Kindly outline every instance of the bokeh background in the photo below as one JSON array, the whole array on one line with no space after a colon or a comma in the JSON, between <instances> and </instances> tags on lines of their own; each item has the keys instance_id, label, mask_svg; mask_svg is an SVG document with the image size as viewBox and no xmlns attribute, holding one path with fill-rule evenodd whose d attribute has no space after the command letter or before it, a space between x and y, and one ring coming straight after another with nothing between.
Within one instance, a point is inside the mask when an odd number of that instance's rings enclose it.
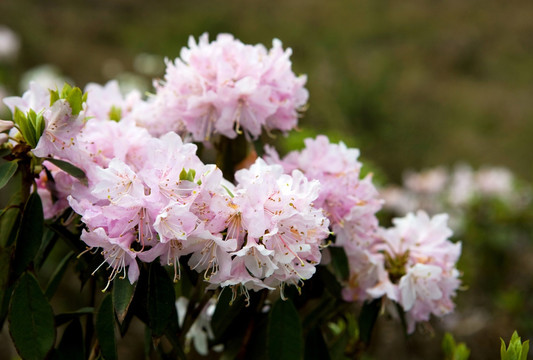
<instances>
[{"instance_id":1,"label":"bokeh background","mask_svg":"<svg viewBox=\"0 0 533 360\"><path fill-rule=\"evenodd\" d=\"M508 339L515 328L525 338L533 338L533 268L530 260L533 253L533 213L528 183L533 181L533 2L526 0L504 2L496 0L427 0L391 1L387 0L329 1L308 0L260 1L240 0L210 1L70 0L45 1L1 0L0 5L0 60L0 96L21 95L30 77L52 78L56 76L83 88L88 82L104 83L117 77L124 88L137 87L150 92L152 78L164 76L164 58L176 58L190 35L197 37L207 31L213 39L220 32L230 32L245 43L262 43L269 47L273 38L280 38L284 45L293 49L292 61L294 72L308 74L309 108L300 123L298 132L277 140L285 151L302 145L302 138L321 133L361 149L362 159L381 184L402 184L407 169L419 170L442 165L449 169L459 163L470 164L474 170L484 166L498 166L510 169L519 203L476 197L458 213L464 223L456 235L464 242L463 268L466 291L459 293L457 314L415 339L394 336L400 328L384 319L378 326L377 348L371 349L370 358L390 358L386 354L400 354L406 358L426 358L439 349L442 331L451 330L472 349L472 359L497 358L500 336ZM10 54L5 51L13 42L19 46ZM0 107L0 116L9 117L7 109ZM8 28L15 35L5 35Z\"/></svg>"}]
</instances>

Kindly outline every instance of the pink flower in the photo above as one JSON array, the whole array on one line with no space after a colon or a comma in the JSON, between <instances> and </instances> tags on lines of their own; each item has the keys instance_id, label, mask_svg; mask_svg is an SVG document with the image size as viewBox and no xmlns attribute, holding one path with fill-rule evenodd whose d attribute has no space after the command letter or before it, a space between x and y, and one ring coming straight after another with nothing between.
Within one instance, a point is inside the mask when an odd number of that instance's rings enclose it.
<instances>
[{"instance_id":1,"label":"pink flower","mask_svg":"<svg viewBox=\"0 0 533 360\"><path fill-rule=\"evenodd\" d=\"M61 170L50 162L46 161L41 164L49 171L42 170L37 180L36 178L37 189L42 201L44 216L45 219L50 219L60 214L69 207L69 204L67 198L72 191L72 187L76 180L71 176ZM51 179L48 174L52 175Z\"/></svg>"},{"instance_id":2,"label":"pink flower","mask_svg":"<svg viewBox=\"0 0 533 360\"><path fill-rule=\"evenodd\" d=\"M126 278L126 267L128 268L127 277L132 284L138 279L139 273L139 269L135 259L136 259L136 254L130 247L134 239L133 235L116 238L110 238L102 228L98 228L91 231L83 231L81 238L88 245L95 248L102 247L102 254L105 260L95 271L95 272L106 263L108 264L107 269L111 270L108 280L108 285L118 274L123 273L122 278Z\"/></svg>"},{"instance_id":3,"label":"pink flower","mask_svg":"<svg viewBox=\"0 0 533 360\"><path fill-rule=\"evenodd\" d=\"M279 40L274 40L273 47L269 52L263 45L246 45L227 34L219 34L216 40L210 43L207 34L203 34L197 43L191 36L188 48L183 48L178 59L168 63L164 83L156 84L157 94L145 104L154 113L165 115L151 118L148 111L137 111L134 116L138 122L152 131L156 136L171 130L181 132L185 128L195 141L209 140L212 135L217 133L230 138L234 138L243 130L247 136L255 138L260 135L262 129L288 131L296 126L299 112L307 102L308 94L304 87L306 80L304 76L296 77L291 69L290 50L283 51Z\"/></svg>"},{"instance_id":4,"label":"pink flower","mask_svg":"<svg viewBox=\"0 0 533 360\"><path fill-rule=\"evenodd\" d=\"M314 208L312 204L319 192L319 184L315 181L308 181L300 171L294 171L292 175L283 174L283 169L278 165L268 165L259 158L249 169L240 170L234 175L238 183L232 191L233 197L225 203L229 213L227 220L227 238L237 240L238 250L232 253L230 276L225 278L219 275L209 279L213 283L219 283L223 286L240 285L246 289L271 288L288 284L296 285L303 280L311 277L315 271L315 267L321 260L320 247L324 239L329 235L328 227L329 223L320 210Z\"/></svg>"},{"instance_id":5,"label":"pink flower","mask_svg":"<svg viewBox=\"0 0 533 360\"><path fill-rule=\"evenodd\" d=\"M451 312L455 308L452 300L460 284L459 273L456 266L461 250L461 243L451 243L449 237L453 234L447 226L447 215L443 214L431 218L424 212L420 211L415 214L409 213L406 217L394 219L394 227L381 231L375 249L383 255L383 264L379 272L380 281L376 286L368 291L373 297L379 297L384 295L400 304L406 313L408 332L413 332L416 322L428 320L431 314L441 316Z\"/></svg>"},{"instance_id":6,"label":"pink flower","mask_svg":"<svg viewBox=\"0 0 533 360\"><path fill-rule=\"evenodd\" d=\"M27 113L31 108L37 113L49 107L50 103L50 95L49 91L41 86L35 82L30 82L29 89L24 93L22 97L5 97L3 100L4 103L10 110L13 114L16 107L24 113Z\"/></svg>"},{"instance_id":7,"label":"pink flower","mask_svg":"<svg viewBox=\"0 0 533 360\"><path fill-rule=\"evenodd\" d=\"M84 124L82 120L84 116L82 111L79 115L72 115L72 110L69 103L64 99L59 99L50 107L45 109L43 115L45 122L45 129L36 147L32 152L39 157L44 157L53 156L68 159L75 159L72 148L78 135Z\"/></svg>"},{"instance_id":8,"label":"pink flower","mask_svg":"<svg viewBox=\"0 0 533 360\"><path fill-rule=\"evenodd\" d=\"M347 301L364 300L370 297L366 291L378 282L378 271L377 267L380 262L372 252L375 241L375 233L378 228L378 221L375 214L381 207L382 202L376 189L372 183L371 174L361 180L360 173L362 165L358 160L359 150L348 148L342 143L336 144L331 144L326 136L321 135L314 139L305 139L305 149L291 152L282 160L273 148L266 148L266 162L281 164L287 173L296 169L301 170L308 179L320 182L320 190L316 199L313 203L317 208L321 207L328 217L333 232L336 236L335 243L331 246L340 246L344 248L350 264L350 278L343 296Z\"/></svg>"},{"instance_id":9,"label":"pink flower","mask_svg":"<svg viewBox=\"0 0 533 360\"><path fill-rule=\"evenodd\" d=\"M87 109L86 116L91 117L96 120L111 120L118 121L128 116L141 100L141 95L137 90L130 93L124 98L119 88L117 80L112 80L103 86L93 83L88 84L85 89L87 96Z\"/></svg>"}]
</instances>

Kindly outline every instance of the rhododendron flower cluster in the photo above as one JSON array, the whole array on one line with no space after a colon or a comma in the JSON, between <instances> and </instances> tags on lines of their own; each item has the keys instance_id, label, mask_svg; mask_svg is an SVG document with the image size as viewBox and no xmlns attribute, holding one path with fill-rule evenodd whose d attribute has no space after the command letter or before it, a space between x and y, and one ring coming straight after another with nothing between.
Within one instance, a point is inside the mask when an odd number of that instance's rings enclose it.
<instances>
[{"instance_id":1,"label":"rhododendron flower cluster","mask_svg":"<svg viewBox=\"0 0 533 360\"><path fill-rule=\"evenodd\" d=\"M374 297L380 297L384 295L400 304L406 313L408 332L413 332L416 322L429 320L430 313L440 317L450 312L454 309L453 299L460 284L459 275L456 265L461 252L461 243L452 243L448 238L453 234L447 225L447 215L443 214L437 215L431 218L422 210L415 214L409 213L406 217L393 220L394 226L388 229L380 229L374 250L383 255L383 266L379 270L379 283L369 291Z\"/></svg>"},{"instance_id":2,"label":"rhododendron flower cluster","mask_svg":"<svg viewBox=\"0 0 533 360\"><path fill-rule=\"evenodd\" d=\"M267 147L265 158L257 158L250 167L225 175L217 165L204 163L197 153L197 145L188 141L209 141L215 133L228 138L257 139L263 130L288 131L296 126L299 112L308 99L304 76L296 77L291 69L290 50L283 50L279 41L274 40L272 49L244 44L225 33L210 43L204 34L197 44L193 38L175 62L168 62L164 81L156 84L156 93L145 101L137 90L122 96L116 81L102 86L89 83L84 96L79 88L46 91L34 83L22 97L5 98L5 102L15 115L14 122L0 123L4 132L10 130L11 142L25 141L42 169L32 186L41 196L46 219L56 218L70 206L84 224L81 238L90 250L99 249L104 259L96 270L105 267L109 270L108 287L117 275L134 283L140 276L140 263L157 261L174 268L174 281L179 281L182 265L201 273L209 289L232 286L234 297L239 290L249 298L249 290L279 289L282 297L285 284L299 286L315 274L317 266L323 261L322 249L331 246L346 254L350 270L342 292L344 300L361 302L383 297L398 303L405 311L410 333L418 321L428 321L430 314L440 316L453 310L452 298L460 284L456 263L461 251L461 244L452 244L446 215L429 216L422 212L394 220L394 226L388 229L380 228L376 215L383 203L370 174L362 178L359 150L333 143L325 136L305 140L305 148L280 157L274 148ZM234 183L225 180L224 176L235 179Z\"/></svg>"},{"instance_id":3,"label":"rhododendron flower cluster","mask_svg":"<svg viewBox=\"0 0 533 360\"><path fill-rule=\"evenodd\" d=\"M127 116L118 122L111 119L118 109L128 109L128 100L122 100L115 83L102 87L91 84L82 114L92 115L86 122L81 122L80 115L73 115L69 102L61 98L48 107L50 96L35 85L25 96L39 101L44 114L60 114L54 117L46 116L45 130L34 152L68 160L83 170L87 177L87 187L48 162L43 163L44 169L37 183L39 192L43 198L47 217L53 217L66 208L66 200L87 226L80 237L91 248L100 248L108 266L111 270L110 281L121 272L133 283L139 276L138 260L149 262L159 258L162 263L174 266L176 281L179 277L180 258L190 254L188 266L203 273L205 279L216 286L241 285L244 292L298 283L311 277L321 257L320 246L329 233L327 220L322 211L312 205L319 192L319 181L309 181L297 170L291 175L283 175L281 165L266 165L260 158L249 170L236 172L237 186L225 181L220 170L214 165L206 165L196 156L196 145L184 143L177 134L171 132L159 138L153 137L144 129L136 126ZM70 137L68 146L55 146L60 136L46 137L58 128ZM61 127L56 126L58 117L62 120ZM56 181L62 181L61 188L55 185Z\"/></svg>"},{"instance_id":4,"label":"rhododendron flower cluster","mask_svg":"<svg viewBox=\"0 0 533 360\"><path fill-rule=\"evenodd\" d=\"M267 148L267 157L268 161L282 164L286 171L297 169L301 170L309 179L317 179L321 184L321 190L315 205L324 209L330 221L332 230L337 237L333 246L343 246L350 263L350 300L365 300L369 297L366 291L369 287L374 286L377 280L376 261L370 251L374 240L374 234L378 228L378 221L375 214L381 207L382 202L374 185L370 174L361 180L360 173L362 165L358 160L360 150L347 148L345 144L331 144L326 136L319 136L315 139L305 139L305 148L301 152L296 151L290 152L281 161L274 148Z\"/></svg>"},{"instance_id":5,"label":"rhododendron flower cluster","mask_svg":"<svg viewBox=\"0 0 533 360\"><path fill-rule=\"evenodd\" d=\"M296 127L298 118L298 112L306 105L308 93L304 86L306 82L306 76L296 77L291 69L290 48L284 51L279 40L274 40L272 49L268 50L262 45L246 45L227 34L220 34L215 41L209 43L208 34L203 34L197 43L193 37L189 37L189 47L181 50L180 57L173 62L168 62L164 81L156 84L156 93L144 106L140 107L135 116L139 124L148 128L153 134L158 135L171 131L190 133L195 141L209 140L212 135L217 133L230 138L235 138L241 131L253 138L257 138L263 129L287 131Z\"/></svg>"},{"instance_id":6,"label":"rhododendron flower cluster","mask_svg":"<svg viewBox=\"0 0 533 360\"><path fill-rule=\"evenodd\" d=\"M318 179L322 186L315 204L323 208L330 220L332 229L336 236L334 246L341 246L347 255L350 273L348 282L343 290L343 298L348 301L360 301L385 296L399 303L405 309L409 332L413 332L415 322L428 320L430 314L441 316L453 310L452 298L459 286L459 273L455 266L461 251L461 244L449 242L452 231L446 225L447 216L443 214L430 219L424 211L394 221L394 227L388 229L380 228L376 216L382 204L378 193L371 181L371 175L360 178L361 163L357 161L359 154L357 149L349 149L343 144L331 144L326 136L319 136L315 139L306 139L304 149L300 152L291 152L281 160L274 149L267 148L267 158L270 162L282 164L287 172L299 168L309 179Z\"/></svg>"}]
</instances>

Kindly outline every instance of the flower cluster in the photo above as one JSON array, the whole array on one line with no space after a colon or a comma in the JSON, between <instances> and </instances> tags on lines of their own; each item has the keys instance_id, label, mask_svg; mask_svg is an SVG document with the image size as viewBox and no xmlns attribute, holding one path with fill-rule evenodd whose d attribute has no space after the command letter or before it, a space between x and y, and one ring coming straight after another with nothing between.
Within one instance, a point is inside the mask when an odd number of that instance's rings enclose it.
<instances>
[{"instance_id":1,"label":"flower cluster","mask_svg":"<svg viewBox=\"0 0 533 360\"><path fill-rule=\"evenodd\" d=\"M300 170L310 179L318 180L321 184L321 191L314 205L323 208L330 221L332 230L336 237L334 246L340 246L344 248L350 264L350 281L352 294L349 300L364 300L370 297L366 290L377 282L376 261L370 252L374 239L374 235L379 225L375 214L379 211L382 202L376 189L372 182L371 173L361 180L360 175L362 164L358 161L359 153L358 149L349 149L344 143L334 144L330 143L328 138L322 135L314 139L305 139L305 147L301 152L295 151L289 153L281 160L275 150L267 147L267 161L274 163L279 163L284 167L285 171Z\"/></svg>"},{"instance_id":2,"label":"flower cluster","mask_svg":"<svg viewBox=\"0 0 533 360\"><path fill-rule=\"evenodd\" d=\"M371 180L371 175L360 178L361 163L357 159L360 151L347 148L343 143L331 144L326 136L319 136L315 139L306 139L303 151L290 153L281 160L274 149L266 148L268 162L282 164L286 171L301 170L310 179L318 179L322 186L315 205L322 207L329 218L332 230L336 236L334 246L341 246L347 255L350 273L348 281L343 290L343 296L346 301L362 301L385 296L401 305L405 311L409 332L413 331L415 322L428 320L430 314L441 316L453 310L452 298L459 286L459 273L455 266L461 251L460 243L455 244L448 240L452 233L446 223L447 215L438 215L431 219L423 212L408 215L404 218L394 220L394 227L387 229L379 227L376 213L381 207L382 201Z\"/></svg>"},{"instance_id":3,"label":"flower cluster","mask_svg":"<svg viewBox=\"0 0 533 360\"><path fill-rule=\"evenodd\" d=\"M105 266L110 270L108 285L118 275L134 283L139 277L139 263L158 261L174 268L174 279L179 280L182 265L202 273L210 288L230 286L248 296L248 291L280 288L282 298L284 285L299 285L315 273L317 264L328 262L320 250L328 245L342 249L348 258L349 271L342 294L346 301L363 301L384 296L396 302L405 310L410 332L416 322L427 320L431 314L442 315L454 309L452 299L460 283L455 266L462 247L449 241L451 234L444 214L431 218L423 212L396 219L391 229L380 228L376 215L383 203L370 174L362 178L358 150L348 148L342 143L334 144L325 136L305 140L305 148L281 159L275 150L267 147L266 156L234 174L235 183L229 183L216 165L204 163L197 154L197 146L188 140L206 141L215 133L234 139L242 128L248 140L258 137L263 129L287 131L295 127L299 110L306 102L305 77L296 77L291 70L290 50L283 51L280 41L275 40L271 49L243 44L229 35L220 35L212 43L204 34L197 44L192 38L175 63L168 62L165 81L156 85L156 94L145 101L136 90L123 97L116 81L105 85L89 84L84 95L78 87L47 91L34 83L22 97L5 98L5 103L14 112L14 122L0 122L0 132L10 131L10 141L25 141L43 168L35 183L47 218L57 217L69 206L80 216L84 226L81 238L90 249L100 249L104 259L99 268ZM65 160L83 173L64 172ZM433 192L435 186L421 187Z\"/></svg>"},{"instance_id":4,"label":"flower cluster","mask_svg":"<svg viewBox=\"0 0 533 360\"><path fill-rule=\"evenodd\" d=\"M85 171L88 187L45 160L36 186L43 199L46 217L54 217L70 205L86 226L80 238L91 248L100 248L111 273L109 281L122 272L133 283L139 276L137 260L149 262L159 258L162 263L174 266L176 280L179 276L181 258L190 255L188 265L199 272L214 286L241 286L244 292L298 283L311 277L321 257L320 246L328 234L328 222L322 211L312 206L319 192L319 181L309 181L298 171L285 176L280 165L268 165L259 159L247 170L240 170L235 174L236 186L223 179L222 172L214 165L205 165L196 154L196 145L184 142L176 133L170 132L158 138L152 136L143 128L136 126L128 116L135 105L136 94L131 94L124 100L114 82L102 87L92 84L88 87L87 99L78 115L73 115L72 106L66 99L51 100L51 95L36 85L21 98L11 99L7 103L35 107L44 114L45 124L43 134L33 152L41 157L49 156L68 161ZM90 117L84 123L79 118L86 114Z\"/></svg>"},{"instance_id":5,"label":"flower cluster","mask_svg":"<svg viewBox=\"0 0 533 360\"><path fill-rule=\"evenodd\" d=\"M144 106L140 107L135 115L139 124L149 129L153 134L158 136L169 131L190 134L195 141L207 141L215 133L234 139L243 130L247 136L258 137L263 129L287 131L296 127L299 112L307 102L308 93L304 86L306 82L306 76L296 77L291 69L290 49L283 51L280 40L274 40L272 49L268 50L262 45L246 45L227 34L220 34L215 41L209 43L208 34L203 34L197 43L191 36L188 48L182 48L180 57L173 62L168 62L165 79L162 83L156 83L157 92Z\"/></svg>"},{"instance_id":6,"label":"flower cluster","mask_svg":"<svg viewBox=\"0 0 533 360\"><path fill-rule=\"evenodd\" d=\"M429 320L431 314L441 316L451 312L454 307L453 299L460 284L459 272L455 267L461 252L461 243L452 243L448 238L453 234L447 225L447 215L441 214L431 218L424 212L420 211L415 214L410 213L403 218L394 219L394 227L387 229L381 229L378 234L375 249L382 256L383 262L379 269L379 283L368 292L373 296L378 297L385 295L390 299L400 304L406 313L408 332L413 332L416 322Z\"/></svg>"},{"instance_id":7,"label":"flower cluster","mask_svg":"<svg viewBox=\"0 0 533 360\"><path fill-rule=\"evenodd\" d=\"M527 204L529 195L526 190L517 185L517 181L515 177L508 169L500 167L485 167L475 170L467 165L463 164L455 166L450 172L444 167L431 168L418 172L407 172L404 177L402 186L391 186L384 188L380 192L386 201L384 206L385 210L401 216L419 209L423 209L431 214L445 212L449 214L451 226L456 230L461 230L464 225L465 210L477 201L496 200L507 206L510 211L521 211Z\"/></svg>"}]
</instances>

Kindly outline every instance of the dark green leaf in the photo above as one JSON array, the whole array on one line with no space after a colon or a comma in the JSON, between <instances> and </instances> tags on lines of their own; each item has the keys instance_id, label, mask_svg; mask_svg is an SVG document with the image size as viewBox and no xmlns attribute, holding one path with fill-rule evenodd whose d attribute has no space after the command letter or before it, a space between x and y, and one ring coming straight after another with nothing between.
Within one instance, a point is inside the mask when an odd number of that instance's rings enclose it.
<instances>
[{"instance_id":1,"label":"dark green leaf","mask_svg":"<svg viewBox=\"0 0 533 360\"><path fill-rule=\"evenodd\" d=\"M84 251L86 249L86 245L81 241L78 234L73 233L59 223L54 223L50 224L47 224L48 228L54 232L66 242L69 247L77 253Z\"/></svg>"},{"instance_id":2,"label":"dark green leaf","mask_svg":"<svg viewBox=\"0 0 533 360\"><path fill-rule=\"evenodd\" d=\"M0 246L10 246L15 243L18 232L21 219L21 211L19 207L15 205L13 205L9 208L4 209L0 218ZM17 193L13 198L21 194Z\"/></svg>"},{"instance_id":3,"label":"dark green leaf","mask_svg":"<svg viewBox=\"0 0 533 360\"><path fill-rule=\"evenodd\" d=\"M12 162L7 162L1 165L0 166L0 189L4 187L15 173L18 167L18 163L14 161L10 161Z\"/></svg>"},{"instance_id":4,"label":"dark green leaf","mask_svg":"<svg viewBox=\"0 0 533 360\"><path fill-rule=\"evenodd\" d=\"M100 345L102 356L107 360L114 360L118 359L115 335L115 322L112 298L111 294L107 294L103 299L97 314L96 317L96 322L95 326L97 335Z\"/></svg>"},{"instance_id":5,"label":"dark green leaf","mask_svg":"<svg viewBox=\"0 0 533 360\"><path fill-rule=\"evenodd\" d=\"M55 316L55 320L56 326L59 326L79 317L92 314L94 312L94 308L92 307L85 307L77 310L73 312L71 312L59 314Z\"/></svg>"},{"instance_id":6,"label":"dark green leaf","mask_svg":"<svg viewBox=\"0 0 533 360\"><path fill-rule=\"evenodd\" d=\"M296 360L303 358L303 345L302 330L299 315L291 300L282 301L280 298L274 305L271 312L269 321L267 342L269 359L287 359Z\"/></svg>"},{"instance_id":7,"label":"dark green leaf","mask_svg":"<svg viewBox=\"0 0 533 360\"><path fill-rule=\"evenodd\" d=\"M342 286L339 282L337 278L327 267L321 266L317 266L317 273L316 275L321 281L324 285L325 289L331 293L334 297L338 298L342 298L341 292L342 290Z\"/></svg>"},{"instance_id":8,"label":"dark green leaf","mask_svg":"<svg viewBox=\"0 0 533 360\"><path fill-rule=\"evenodd\" d=\"M331 256L331 262L334 270L338 277L343 280L348 280L349 276L349 270L348 259L344 250L345 249L341 247L337 247L331 246L327 249L329 249Z\"/></svg>"},{"instance_id":9,"label":"dark green leaf","mask_svg":"<svg viewBox=\"0 0 533 360\"><path fill-rule=\"evenodd\" d=\"M13 151L9 148L0 148L0 158L5 156L11 154L11 151Z\"/></svg>"},{"instance_id":10,"label":"dark green leaf","mask_svg":"<svg viewBox=\"0 0 533 360\"><path fill-rule=\"evenodd\" d=\"M55 334L54 319L52 309L41 290L37 281L33 275L26 273L19 280L13 292L8 318L9 320L9 327L11 336L19 354L24 359L44 359L54 344Z\"/></svg>"},{"instance_id":11,"label":"dark green leaf","mask_svg":"<svg viewBox=\"0 0 533 360\"><path fill-rule=\"evenodd\" d=\"M319 327L315 327L310 331L306 337L305 344L305 354L304 359L307 360L330 360L329 352L321 331Z\"/></svg>"},{"instance_id":12,"label":"dark green leaf","mask_svg":"<svg viewBox=\"0 0 533 360\"><path fill-rule=\"evenodd\" d=\"M55 354L55 359L60 360L85 360L85 350L83 334L82 327L80 321L76 318L66 328L60 343Z\"/></svg>"},{"instance_id":13,"label":"dark green leaf","mask_svg":"<svg viewBox=\"0 0 533 360\"><path fill-rule=\"evenodd\" d=\"M72 176L78 179L79 181L85 185L88 185L88 181L86 176L84 172L81 169L70 163L62 160L51 158L46 158L47 161L49 161L58 167Z\"/></svg>"},{"instance_id":14,"label":"dark green leaf","mask_svg":"<svg viewBox=\"0 0 533 360\"><path fill-rule=\"evenodd\" d=\"M49 281L46 288L45 295L50 301L53 296L65 272L70 261L74 254L72 251L65 256L57 267Z\"/></svg>"},{"instance_id":15,"label":"dark green leaf","mask_svg":"<svg viewBox=\"0 0 533 360\"><path fill-rule=\"evenodd\" d=\"M225 332L232 322L242 311L245 306L245 299L241 296L237 297L234 302L230 305L232 298L232 290L227 287L222 289L222 292L219 297L211 322L212 329L216 338L220 338Z\"/></svg>"},{"instance_id":16,"label":"dark green leaf","mask_svg":"<svg viewBox=\"0 0 533 360\"><path fill-rule=\"evenodd\" d=\"M137 283L131 284L128 279L116 278L113 282L113 288L112 292L114 308L118 319L121 324L123 322L133 299L134 294Z\"/></svg>"},{"instance_id":17,"label":"dark green leaf","mask_svg":"<svg viewBox=\"0 0 533 360\"><path fill-rule=\"evenodd\" d=\"M337 299L332 296L329 292L325 292L322 297L313 302L317 303L305 317L302 324L304 329L313 328L320 325L324 320L328 318L338 310L338 304ZM309 303L311 304L311 300Z\"/></svg>"},{"instance_id":18,"label":"dark green leaf","mask_svg":"<svg viewBox=\"0 0 533 360\"><path fill-rule=\"evenodd\" d=\"M42 203L39 195L37 192L33 192L28 199L23 212L20 228L17 239L13 269L15 279L25 270L35 257L40 247L42 240L44 220Z\"/></svg>"},{"instance_id":19,"label":"dark green leaf","mask_svg":"<svg viewBox=\"0 0 533 360\"><path fill-rule=\"evenodd\" d=\"M164 332L170 321L177 321L177 319L172 319L172 315L175 314L175 295L173 285L173 283L165 269L157 263L153 262L150 266L149 270L148 289L147 307L150 327L152 328L153 335L157 337L163 335Z\"/></svg>"},{"instance_id":20,"label":"dark green leaf","mask_svg":"<svg viewBox=\"0 0 533 360\"><path fill-rule=\"evenodd\" d=\"M382 301L380 297L380 299L376 299L370 302L365 302L361 310L358 323L359 325L360 340L367 345L370 343L372 332L380 310Z\"/></svg>"},{"instance_id":21,"label":"dark green leaf","mask_svg":"<svg viewBox=\"0 0 533 360\"><path fill-rule=\"evenodd\" d=\"M40 270L42 266L48 257L50 253L54 247L59 237L60 236L48 227L45 227L42 242L39 250L34 260L34 265L36 270Z\"/></svg>"},{"instance_id":22,"label":"dark green leaf","mask_svg":"<svg viewBox=\"0 0 533 360\"><path fill-rule=\"evenodd\" d=\"M12 293L13 287L9 283L10 266L11 256L13 251L13 247L6 248L0 247L0 329L2 328L4 320L7 315L9 305L9 301Z\"/></svg>"}]
</instances>

